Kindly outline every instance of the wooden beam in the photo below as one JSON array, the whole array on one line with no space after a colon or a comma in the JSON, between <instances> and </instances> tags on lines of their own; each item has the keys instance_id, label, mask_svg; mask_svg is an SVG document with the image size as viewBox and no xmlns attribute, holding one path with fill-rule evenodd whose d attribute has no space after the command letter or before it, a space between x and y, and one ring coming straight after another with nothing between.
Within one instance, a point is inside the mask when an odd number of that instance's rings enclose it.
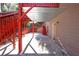
<instances>
[{"instance_id":1,"label":"wooden beam","mask_svg":"<svg viewBox=\"0 0 79 59\"><path fill-rule=\"evenodd\" d=\"M23 5L21 6L26 7L34 7L32 6L37 7L47 7L58 8L59 7L59 3L22 3Z\"/></svg>"}]
</instances>

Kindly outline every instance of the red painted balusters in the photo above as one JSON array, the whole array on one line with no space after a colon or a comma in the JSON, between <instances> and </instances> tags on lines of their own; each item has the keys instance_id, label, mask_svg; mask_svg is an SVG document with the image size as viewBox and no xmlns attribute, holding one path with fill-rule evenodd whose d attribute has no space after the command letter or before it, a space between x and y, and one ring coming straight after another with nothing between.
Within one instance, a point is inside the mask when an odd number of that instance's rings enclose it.
<instances>
[{"instance_id":1,"label":"red painted balusters","mask_svg":"<svg viewBox=\"0 0 79 59\"><path fill-rule=\"evenodd\" d=\"M0 17L0 44L2 44L2 43L12 39L12 40L16 40L14 39L15 35L14 33L16 33L16 25L17 21L16 23L17 19L16 21L17 14L15 12L14 14L10 13L12 14L9 13L5 14L1 16Z\"/></svg>"}]
</instances>

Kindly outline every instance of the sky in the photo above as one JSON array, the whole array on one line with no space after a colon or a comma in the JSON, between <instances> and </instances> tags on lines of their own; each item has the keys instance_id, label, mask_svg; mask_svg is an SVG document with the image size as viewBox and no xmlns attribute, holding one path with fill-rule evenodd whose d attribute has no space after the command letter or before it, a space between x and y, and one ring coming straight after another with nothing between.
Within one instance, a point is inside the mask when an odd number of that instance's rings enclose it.
<instances>
[{"instance_id":1,"label":"sky","mask_svg":"<svg viewBox=\"0 0 79 59\"><path fill-rule=\"evenodd\" d=\"M74 1L76 0L0 0L0 3L20 3L18 2L22 3L26 3L24 2L29 3L79 3L79 0Z\"/></svg>"}]
</instances>

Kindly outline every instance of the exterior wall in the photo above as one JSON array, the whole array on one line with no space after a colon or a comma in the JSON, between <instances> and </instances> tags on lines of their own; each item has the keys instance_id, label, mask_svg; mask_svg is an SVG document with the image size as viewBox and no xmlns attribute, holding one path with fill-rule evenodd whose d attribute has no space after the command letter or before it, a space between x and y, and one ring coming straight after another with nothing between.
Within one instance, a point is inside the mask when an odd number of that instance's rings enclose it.
<instances>
[{"instance_id":1,"label":"exterior wall","mask_svg":"<svg viewBox=\"0 0 79 59\"><path fill-rule=\"evenodd\" d=\"M60 40L66 50L70 53L72 54L70 55L79 55L79 4L61 4L61 8L62 6L64 8L63 12L59 14L56 18L50 21L49 22L50 25L49 26L51 30L48 32L52 34L49 35L53 38L54 38L53 36L55 36L55 39L56 39Z\"/></svg>"}]
</instances>

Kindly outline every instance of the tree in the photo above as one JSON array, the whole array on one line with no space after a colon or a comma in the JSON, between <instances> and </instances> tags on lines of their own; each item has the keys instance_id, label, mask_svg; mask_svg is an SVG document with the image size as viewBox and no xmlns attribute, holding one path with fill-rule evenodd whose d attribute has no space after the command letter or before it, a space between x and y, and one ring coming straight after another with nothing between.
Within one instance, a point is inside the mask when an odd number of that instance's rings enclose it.
<instances>
[{"instance_id":1,"label":"tree","mask_svg":"<svg viewBox=\"0 0 79 59\"><path fill-rule=\"evenodd\" d=\"M0 8L1 12L6 12L13 11L17 11L18 7L18 4L6 3L0 3Z\"/></svg>"}]
</instances>

